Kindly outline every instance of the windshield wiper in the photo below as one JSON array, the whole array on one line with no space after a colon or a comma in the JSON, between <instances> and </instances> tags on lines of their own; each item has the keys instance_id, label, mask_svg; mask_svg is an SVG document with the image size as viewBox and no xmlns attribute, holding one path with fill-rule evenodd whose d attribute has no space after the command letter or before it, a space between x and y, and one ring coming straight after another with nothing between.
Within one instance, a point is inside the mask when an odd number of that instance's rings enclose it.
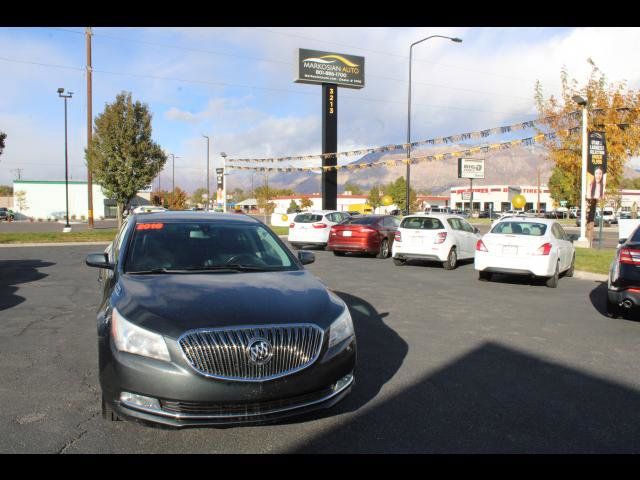
<instances>
[{"instance_id":1,"label":"windshield wiper","mask_svg":"<svg viewBox=\"0 0 640 480\"><path fill-rule=\"evenodd\" d=\"M245 271L269 271L280 270L283 268L281 267L257 266L253 265L249 265L234 263L229 264L205 266L188 267L182 270L192 272L196 271L197 272L218 271L222 270Z\"/></svg>"},{"instance_id":2,"label":"windshield wiper","mask_svg":"<svg viewBox=\"0 0 640 480\"><path fill-rule=\"evenodd\" d=\"M174 271L169 269L163 268L157 268L148 270L132 271L128 271L125 273L132 274L157 274L170 273L174 273Z\"/></svg>"}]
</instances>

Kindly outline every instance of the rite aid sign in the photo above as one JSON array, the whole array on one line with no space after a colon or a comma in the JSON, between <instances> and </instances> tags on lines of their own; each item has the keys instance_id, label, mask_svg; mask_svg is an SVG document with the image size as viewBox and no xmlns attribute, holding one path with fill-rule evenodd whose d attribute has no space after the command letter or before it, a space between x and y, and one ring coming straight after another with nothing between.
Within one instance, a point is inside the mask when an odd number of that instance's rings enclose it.
<instances>
[{"instance_id":1,"label":"rite aid sign","mask_svg":"<svg viewBox=\"0 0 640 480\"><path fill-rule=\"evenodd\" d=\"M484 159L480 159L458 158L458 178L484 179Z\"/></svg>"}]
</instances>

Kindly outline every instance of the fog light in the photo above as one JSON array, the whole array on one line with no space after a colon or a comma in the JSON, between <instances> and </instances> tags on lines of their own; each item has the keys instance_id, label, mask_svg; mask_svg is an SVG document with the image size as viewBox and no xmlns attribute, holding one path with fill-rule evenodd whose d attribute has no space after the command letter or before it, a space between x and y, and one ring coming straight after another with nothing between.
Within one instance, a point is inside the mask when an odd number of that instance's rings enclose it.
<instances>
[{"instance_id":1,"label":"fog light","mask_svg":"<svg viewBox=\"0 0 640 480\"><path fill-rule=\"evenodd\" d=\"M160 405L158 400L154 398L127 392L121 392L120 401L125 404L132 406L155 410L161 410Z\"/></svg>"},{"instance_id":2,"label":"fog light","mask_svg":"<svg viewBox=\"0 0 640 480\"><path fill-rule=\"evenodd\" d=\"M333 387L334 391L339 391L346 387L348 385L353 381L353 374L349 374L347 375L336 382Z\"/></svg>"}]
</instances>

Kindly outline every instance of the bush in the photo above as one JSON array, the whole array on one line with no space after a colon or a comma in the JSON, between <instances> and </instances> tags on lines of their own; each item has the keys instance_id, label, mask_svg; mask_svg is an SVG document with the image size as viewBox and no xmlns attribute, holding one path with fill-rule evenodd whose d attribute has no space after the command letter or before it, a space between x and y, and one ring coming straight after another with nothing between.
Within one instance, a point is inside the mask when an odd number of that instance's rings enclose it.
<instances>
[{"instance_id":1,"label":"bush","mask_svg":"<svg viewBox=\"0 0 640 480\"><path fill-rule=\"evenodd\" d=\"M42 222L43 220L43 218L38 218L37 220L38 222Z\"/></svg>"},{"instance_id":2,"label":"bush","mask_svg":"<svg viewBox=\"0 0 640 480\"><path fill-rule=\"evenodd\" d=\"M83 215L82 214L81 219L83 222L86 221L86 217L87 216Z\"/></svg>"},{"instance_id":3,"label":"bush","mask_svg":"<svg viewBox=\"0 0 640 480\"><path fill-rule=\"evenodd\" d=\"M76 215L74 214L70 216L70 219L75 221L76 219Z\"/></svg>"}]
</instances>

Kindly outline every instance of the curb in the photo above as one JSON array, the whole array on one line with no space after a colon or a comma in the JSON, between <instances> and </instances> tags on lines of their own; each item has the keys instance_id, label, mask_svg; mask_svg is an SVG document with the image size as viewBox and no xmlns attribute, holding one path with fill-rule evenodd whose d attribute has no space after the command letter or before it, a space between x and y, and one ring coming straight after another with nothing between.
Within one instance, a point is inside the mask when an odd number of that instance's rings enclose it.
<instances>
[{"instance_id":1,"label":"curb","mask_svg":"<svg viewBox=\"0 0 640 480\"><path fill-rule=\"evenodd\" d=\"M594 273L585 271L581 271L575 270L574 273L574 277L579 279L596 281L607 282L608 280L608 275Z\"/></svg>"},{"instance_id":2,"label":"curb","mask_svg":"<svg viewBox=\"0 0 640 480\"><path fill-rule=\"evenodd\" d=\"M32 247L37 247L60 246L65 246L88 245L107 245L112 242L106 241L102 242L57 242L49 243L45 242L37 243L18 243L4 244L0 244L0 248L9 248Z\"/></svg>"}]
</instances>

